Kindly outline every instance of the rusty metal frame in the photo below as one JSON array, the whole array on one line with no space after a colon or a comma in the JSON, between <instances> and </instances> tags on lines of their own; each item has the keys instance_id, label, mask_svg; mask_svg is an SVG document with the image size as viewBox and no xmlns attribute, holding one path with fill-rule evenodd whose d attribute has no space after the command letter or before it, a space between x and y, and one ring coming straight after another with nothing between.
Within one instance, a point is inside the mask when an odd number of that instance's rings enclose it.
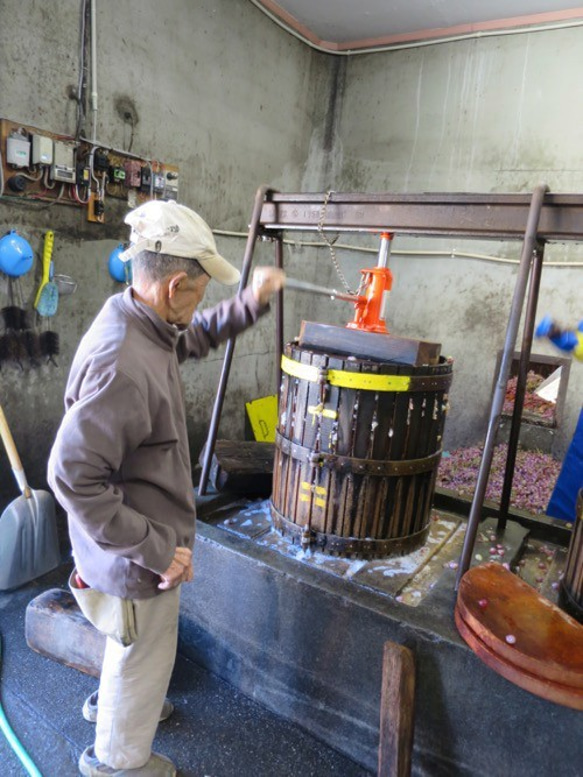
<instances>
[{"instance_id":1,"label":"rusty metal frame","mask_svg":"<svg viewBox=\"0 0 583 777\"><path fill-rule=\"evenodd\" d=\"M494 389L488 429L455 588L469 565L481 514L491 465L493 445L500 419L505 390L510 371L521 314L529 283L528 306L518 373L525 374L529 360L545 242L583 241L583 194L550 194L545 184L539 184L532 194L428 194L414 195L382 193L283 194L264 186L257 190L244 257L239 291L247 284L252 263L254 246L259 237L274 239L275 245L275 265L283 267L282 232L286 230L324 230L354 232L376 232L388 230L407 235L498 240L523 240L523 247L498 376ZM205 495L233 353L235 337L228 342L204 454L198 493ZM283 319L283 295L280 291L276 300L276 364L281 363ZM516 447L526 381L518 381L515 403L518 409L513 418L512 446ZM512 467L507 467L504 486L505 504L512 485ZM500 516L498 530L503 532L508 505ZM511 451L509 442L509 458L515 459L516 450ZM325 202L325 224L320 223ZM281 375L278 366L278 386Z\"/></svg>"},{"instance_id":2,"label":"rusty metal frame","mask_svg":"<svg viewBox=\"0 0 583 777\"><path fill-rule=\"evenodd\" d=\"M324 229L333 231L374 232L385 229L408 235L468 238L474 239L523 240L532 197L524 194L428 194L418 195L333 193L328 201ZM282 194L273 192L266 197L260 216L260 224L264 232L294 229L303 230L318 229L325 194ZM548 193L544 199L537 230L537 238L542 241L583 241L583 194L556 194Z\"/></svg>"}]
</instances>

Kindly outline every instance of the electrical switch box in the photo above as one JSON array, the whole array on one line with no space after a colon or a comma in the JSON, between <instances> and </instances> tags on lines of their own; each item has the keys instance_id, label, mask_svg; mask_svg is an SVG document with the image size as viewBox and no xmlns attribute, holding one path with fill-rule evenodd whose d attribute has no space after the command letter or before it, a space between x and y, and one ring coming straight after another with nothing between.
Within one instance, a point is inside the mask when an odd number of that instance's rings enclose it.
<instances>
[{"instance_id":1,"label":"electrical switch box","mask_svg":"<svg viewBox=\"0 0 583 777\"><path fill-rule=\"evenodd\" d=\"M29 167L30 163L30 154L31 144L27 137L19 133L13 133L6 138L6 163L15 167Z\"/></svg>"},{"instance_id":2,"label":"electrical switch box","mask_svg":"<svg viewBox=\"0 0 583 777\"><path fill-rule=\"evenodd\" d=\"M165 177L164 198L170 200L177 200L178 196L178 173L173 171L167 171Z\"/></svg>"},{"instance_id":3,"label":"electrical switch box","mask_svg":"<svg viewBox=\"0 0 583 777\"><path fill-rule=\"evenodd\" d=\"M110 183L115 184L121 184L125 183L126 173L124 167L110 165L108 171L108 176Z\"/></svg>"},{"instance_id":4,"label":"electrical switch box","mask_svg":"<svg viewBox=\"0 0 583 777\"><path fill-rule=\"evenodd\" d=\"M53 162L51 168L51 176L53 180L68 183L76 183L75 156L75 144L71 142L54 141L54 151Z\"/></svg>"},{"instance_id":5,"label":"electrical switch box","mask_svg":"<svg viewBox=\"0 0 583 777\"><path fill-rule=\"evenodd\" d=\"M153 191L159 194L164 192L165 186L165 182L164 175L160 173L153 173Z\"/></svg>"},{"instance_id":6,"label":"electrical switch box","mask_svg":"<svg viewBox=\"0 0 583 777\"><path fill-rule=\"evenodd\" d=\"M142 165L140 161L136 160L127 160L124 165L125 173L125 186L128 188L139 188L141 184L141 171Z\"/></svg>"},{"instance_id":7,"label":"electrical switch box","mask_svg":"<svg viewBox=\"0 0 583 777\"><path fill-rule=\"evenodd\" d=\"M32 134L32 161L33 165L40 164L52 164L53 160L53 142L52 138L38 134Z\"/></svg>"},{"instance_id":8,"label":"electrical switch box","mask_svg":"<svg viewBox=\"0 0 583 777\"><path fill-rule=\"evenodd\" d=\"M93 157L93 168L96 173L100 173L107 172L109 168L109 157L107 151L99 148L95 150Z\"/></svg>"},{"instance_id":9,"label":"electrical switch box","mask_svg":"<svg viewBox=\"0 0 583 777\"><path fill-rule=\"evenodd\" d=\"M141 190L145 192L149 192L152 184L152 169L148 166L143 166L141 169L141 181L140 186Z\"/></svg>"}]
</instances>

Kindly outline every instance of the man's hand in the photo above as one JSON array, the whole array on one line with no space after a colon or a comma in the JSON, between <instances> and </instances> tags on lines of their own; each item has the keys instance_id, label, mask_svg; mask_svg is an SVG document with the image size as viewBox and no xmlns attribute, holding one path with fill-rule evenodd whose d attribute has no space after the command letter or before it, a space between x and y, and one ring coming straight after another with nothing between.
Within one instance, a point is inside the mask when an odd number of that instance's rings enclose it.
<instances>
[{"instance_id":1,"label":"man's hand","mask_svg":"<svg viewBox=\"0 0 583 777\"><path fill-rule=\"evenodd\" d=\"M192 551L186 547L177 547L175 551L174 557L168 569L161 575L162 581L157 587L162 590L168 590L176 587L184 582L189 582L193 579L192 556Z\"/></svg>"},{"instance_id":2,"label":"man's hand","mask_svg":"<svg viewBox=\"0 0 583 777\"><path fill-rule=\"evenodd\" d=\"M285 275L284 271L278 268L266 266L260 266L255 269L252 278L252 289L255 300L262 305L266 305L269 301L271 297L285 285Z\"/></svg>"}]
</instances>

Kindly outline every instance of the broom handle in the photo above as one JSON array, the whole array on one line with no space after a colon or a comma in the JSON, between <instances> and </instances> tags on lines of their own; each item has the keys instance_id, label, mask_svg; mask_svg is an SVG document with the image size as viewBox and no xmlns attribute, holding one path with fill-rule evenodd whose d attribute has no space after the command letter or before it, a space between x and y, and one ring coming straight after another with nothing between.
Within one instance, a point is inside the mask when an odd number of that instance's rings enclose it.
<instances>
[{"instance_id":1,"label":"broom handle","mask_svg":"<svg viewBox=\"0 0 583 777\"><path fill-rule=\"evenodd\" d=\"M31 490L28 485L21 461L11 432L8 423L1 405L0 406L0 434L16 480L19 487L23 495L28 499L32 496Z\"/></svg>"}]
</instances>

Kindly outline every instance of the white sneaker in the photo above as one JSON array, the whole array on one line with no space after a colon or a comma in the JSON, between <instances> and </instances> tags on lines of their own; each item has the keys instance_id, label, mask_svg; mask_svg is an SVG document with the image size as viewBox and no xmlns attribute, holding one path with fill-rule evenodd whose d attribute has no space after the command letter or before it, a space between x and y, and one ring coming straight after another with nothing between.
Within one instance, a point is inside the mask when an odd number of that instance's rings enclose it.
<instances>
[{"instance_id":1,"label":"white sneaker","mask_svg":"<svg viewBox=\"0 0 583 777\"><path fill-rule=\"evenodd\" d=\"M85 701L83 705L82 712L84 719L89 722L95 723L97 719L98 699L98 691L94 691ZM164 701L159 721L163 721L170 717L174 710L174 706L167 698Z\"/></svg>"},{"instance_id":2,"label":"white sneaker","mask_svg":"<svg viewBox=\"0 0 583 777\"><path fill-rule=\"evenodd\" d=\"M170 759L156 753L152 753L147 763L141 767L129 769L117 769L106 765L100 762L95 755L93 746L85 749L80 758L78 763L80 774L84 777L176 777L177 771L175 766Z\"/></svg>"}]
</instances>

